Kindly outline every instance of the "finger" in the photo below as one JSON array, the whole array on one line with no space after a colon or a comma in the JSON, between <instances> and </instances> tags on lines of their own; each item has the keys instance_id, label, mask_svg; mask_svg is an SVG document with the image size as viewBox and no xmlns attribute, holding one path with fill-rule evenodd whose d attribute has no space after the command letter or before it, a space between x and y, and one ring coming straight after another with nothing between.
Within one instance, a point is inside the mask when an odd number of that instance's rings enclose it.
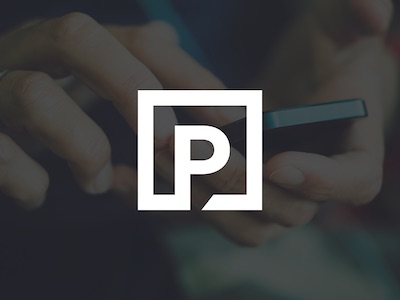
<instances>
[{"instance_id":1,"label":"finger","mask_svg":"<svg viewBox=\"0 0 400 300\"><path fill-rule=\"evenodd\" d=\"M4 134L0 133L0 191L6 195L14 199L21 206L28 209L35 208L41 205L45 199L45 197L49 182L49 178L47 172L20 149L14 142L14 141Z\"/></svg>"},{"instance_id":2,"label":"finger","mask_svg":"<svg viewBox=\"0 0 400 300\"><path fill-rule=\"evenodd\" d=\"M319 210L319 204L315 202L304 199L304 197L299 196L265 182L263 185L263 211L257 216L266 223L274 222L286 227L300 226L309 223ZM192 181L192 203L198 209L202 209L213 193L234 194L243 194L246 190L246 177L244 159L240 154L236 155L232 153L231 157L226 166L221 170L211 175L206 175L199 177L194 177ZM158 153L156 160L160 174L169 182L173 182L173 165L171 157L168 151ZM207 156L206 149L200 153Z\"/></svg>"},{"instance_id":3,"label":"finger","mask_svg":"<svg viewBox=\"0 0 400 300\"><path fill-rule=\"evenodd\" d=\"M310 199L316 201L335 201L353 204L363 204L369 202L376 196L380 189L382 181L382 167L376 157L370 156L367 152L356 151L330 157L332 158L308 153L290 152L279 154L272 158L267 164L265 171L269 180L285 188L301 194Z\"/></svg>"},{"instance_id":4,"label":"finger","mask_svg":"<svg viewBox=\"0 0 400 300\"><path fill-rule=\"evenodd\" d=\"M274 186L268 182L264 181L263 188L263 210L260 215L268 220L271 220L285 227L295 227L302 226L309 223L316 215L320 208L319 203L314 202L305 197L300 196L285 189Z\"/></svg>"},{"instance_id":5,"label":"finger","mask_svg":"<svg viewBox=\"0 0 400 300\"><path fill-rule=\"evenodd\" d=\"M288 227L299 226L308 223L315 215L319 208L317 203L307 200L303 197L294 194L275 187L267 182L263 184L263 210L262 214L267 217L267 219ZM230 158L225 166L217 172L212 174L199 177L202 182L214 191L225 194L242 194L246 192L246 167L245 158L238 152L234 149L232 149ZM192 155L197 159L204 159L204 157L209 157L212 153L212 148L209 143L198 142Z\"/></svg>"},{"instance_id":6,"label":"finger","mask_svg":"<svg viewBox=\"0 0 400 300\"><path fill-rule=\"evenodd\" d=\"M286 229L280 225L265 221L261 221L257 218L245 214L234 212L204 212L200 215L210 222L220 231L233 241L241 245L252 247L258 246L276 237L285 231ZM114 172L113 190L122 197L122 199L131 205L135 202L137 193L136 178L136 171L126 166L116 166ZM198 211L201 207L195 205L205 201L204 200L210 192L205 186L201 186L201 182L195 182L193 186L193 202ZM168 153L164 151L164 154L158 157L159 164L169 164L170 157ZM163 175L171 180L170 168L168 165L164 170Z\"/></svg>"},{"instance_id":7,"label":"finger","mask_svg":"<svg viewBox=\"0 0 400 300\"><path fill-rule=\"evenodd\" d=\"M317 18L328 34L340 43L347 40L352 40L357 37L371 35L377 35L384 34L387 30L389 26L393 12L393 5L391 0L327 0L325 1L318 2L316 12Z\"/></svg>"},{"instance_id":8,"label":"finger","mask_svg":"<svg viewBox=\"0 0 400 300\"><path fill-rule=\"evenodd\" d=\"M246 189L246 161L244 157L235 149L231 147L231 151L229 159L225 166L222 169L215 173L203 176L202 177L203 181L214 189L221 192L228 193L232 193L237 194L244 193ZM203 141L198 141L191 149L191 154L194 159L205 159L213 154L213 147L210 143Z\"/></svg>"},{"instance_id":9,"label":"finger","mask_svg":"<svg viewBox=\"0 0 400 300\"><path fill-rule=\"evenodd\" d=\"M202 212L201 215L202 216L209 221L220 231L235 242L241 245L248 246L258 246L279 235L285 230L284 227L248 214L239 212ZM211 189L200 180L195 178L192 182L192 202L196 210L200 210L212 194L213 190ZM173 180L173 177L171 155L165 150L159 152L156 158L159 174L171 184Z\"/></svg>"},{"instance_id":10,"label":"finger","mask_svg":"<svg viewBox=\"0 0 400 300\"><path fill-rule=\"evenodd\" d=\"M223 89L224 85L218 78L187 54L184 50L180 48L177 34L172 26L165 22L157 21L144 26L137 27L115 26L108 26L107 29L137 58L147 66L166 88L173 89L185 88L186 89Z\"/></svg>"},{"instance_id":11,"label":"finger","mask_svg":"<svg viewBox=\"0 0 400 300\"><path fill-rule=\"evenodd\" d=\"M280 225L270 222L269 223L263 222L259 222L257 218L252 217L244 213L232 212L203 212L202 216L210 222L221 232L236 243L243 246L252 247L257 247L275 238L284 233L288 229Z\"/></svg>"},{"instance_id":12,"label":"finger","mask_svg":"<svg viewBox=\"0 0 400 300\"><path fill-rule=\"evenodd\" d=\"M69 70L78 78L95 91L99 96L112 101L133 129L137 130L137 89L161 89L160 83L144 64L138 60L104 28L87 15L76 13L72 13L59 18L48 21L21 31L1 41L0 60L0 65L7 69L25 68L53 72L61 68ZM159 127L155 128L156 138L168 145L176 120L171 108L169 114L165 115L166 122ZM16 51L14 45L20 45Z\"/></svg>"},{"instance_id":13,"label":"finger","mask_svg":"<svg viewBox=\"0 0 400 300\"><path fill-rule=\"evenodd\" d=\"M236 243L240 245L251 247L259 246L269 241L283 233L286 229L286 224L291 224L296 221L288 221L285 215L284 225L275 223L273 218L269 216L274 216L282 217L278 214L272 214L266 217L267 210L261 215L252 214L244 212L237 212L213 211L201 212L201 216L210 222L221 232ZM202 208L215 190L211 189L206 185L199 178L195 178L192 182L192 203L198 210Z\"/></svg>"},{"instance_id":14,"label":"finger","mask_svg":"<svg viewBox=\"0 0 400 300\"><path fill-rule=\"evenodd\" d=\"M226 89L225 85L213 74L192 58L185 51L180 48L177 34L174 29L168 23L157 21L144 26L137 27L115 26L108 26L107 29L136 57L147 66L160 81L165 88L174 89ZM195 119L205 122L212 125L221 126L244 117L245 110L240 107L234 107L230 108L222 107L189 107L184 110Z\"/></svg>"},{"instance_id":15,"label":"finger","mask_svg":"<svg viewBox=\"0 0 400 300\"><path fill-rule=\"evenodd\" d=\"M145 26L135 27L107 26L107 29L141 61L151 70L166 88L177 89L225 89L224 84L213 74L197 62L179 47L177 34L173 28L168 23L157 21ZM235 121L245 117L245 109L242 107L185 107L185 112L195 120L219 127Z\"/></svg>"},{"instance_id":16,"label":"finger","mask_svg":"<svg viewBox=\"0 0 400 300\"><path fill-rule=\"evenodd\" d=\"M389 26L393 12L393 5L392 0L352 0L350 1L345 1L350 12L350 17L354 16L362 33L373 34L381 34L385 33Z\"/></svg>"},{"instance_id":17,"label":"finger","mask_svg":"<svg viewBox=\"0 0 400 300\"><path fill-rule=\"evenodd\" d=\"M213 106L215 107L188 107L184 110L192 117L199 122L203 122L207 124L219 127L223 126L241 119L246 117L246 111L244 107L237 106L235 107L219 107Z\"/></svg>"},{"instance_id":18,"label":"finger","mask_svg":"<svg viewBox=\"0 0 400 300\"><path fill-rule=\"evenodd\" d=\"M110 160L111 150L107 137L104 133L69 97L50 77L43 73L26 71L12 71L2 78L0 85L0 117L6 124L14 129L26 131L39 140L55 153L68 161L76 178L81 186L89 193L102 193L110 188L112 172Z\"/></svg>"}]
</instances>

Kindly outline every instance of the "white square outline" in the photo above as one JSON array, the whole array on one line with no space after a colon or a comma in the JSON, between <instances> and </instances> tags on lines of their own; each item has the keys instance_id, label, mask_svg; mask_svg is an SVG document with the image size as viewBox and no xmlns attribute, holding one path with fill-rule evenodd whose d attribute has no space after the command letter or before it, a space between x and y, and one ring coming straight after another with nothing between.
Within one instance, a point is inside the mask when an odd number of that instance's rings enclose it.
<instances>
[{"instance_id":1,"label":"white square outline","mask_svg":"<svg viewBox=\"0 0 400 300\"><path fill-rule=\"evenodd\" d=\"M154 194L154 107L161 106L239 106L246 107L246 179L246 194L219 194L212 197L218 196L218 205L209 205L211 200L204 206L202 210L225 211L262 211L262 165L262 90L138 90L138 142L137 146L138 196L137 202L139 211L187 211L191 209L191 199L176 199L175 194Z\"/></svg>"}]
</instances>

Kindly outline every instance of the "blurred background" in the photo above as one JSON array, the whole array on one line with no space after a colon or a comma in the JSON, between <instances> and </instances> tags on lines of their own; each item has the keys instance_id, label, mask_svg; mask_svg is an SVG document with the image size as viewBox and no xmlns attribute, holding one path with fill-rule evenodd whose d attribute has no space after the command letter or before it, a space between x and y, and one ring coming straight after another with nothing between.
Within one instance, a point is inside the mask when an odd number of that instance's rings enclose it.
<instances>
[{"instance_id":1,"label":"blurred background","mask_svg":"<svg viewBox=\"0 0 400 300\"><path fill-rule=\"evenodd\" d=\"M217 299L242 300L274 299L281 300L378 299L400 299L400 241L399 234L400 164L399 123L393 126L387 137L387 157L384 186L378 198L370 206L355 208L332 206L324 208L311 224L295 229L258 248L245 248L234 244L192 214L143 213L121 202L111 193L96 197L83 194L75 184L64 161L47 152L37 153L37 160L46 167L52 179L46 202L42 208L32 212L24 212L5 199L0 204L0 299L165 299L210 300ZM2 32L30 19L50 18L74 11L86 12L102 24L141 24L153 20L164 20L174 26L179 35L182 47L224 82L228 88L245 88L253 85L268 64L268 58L282 35L307 8L308 1L220 0L138 0L26 1L17 0L3 4L0 13L0 28ZM129 128L107 101L103 101L89 109L88 114L105 130L113 148L113 162L135 165L136 144ZM396 22L393 23L393 44L396 51Z\"/></svg>"}]
</instances>

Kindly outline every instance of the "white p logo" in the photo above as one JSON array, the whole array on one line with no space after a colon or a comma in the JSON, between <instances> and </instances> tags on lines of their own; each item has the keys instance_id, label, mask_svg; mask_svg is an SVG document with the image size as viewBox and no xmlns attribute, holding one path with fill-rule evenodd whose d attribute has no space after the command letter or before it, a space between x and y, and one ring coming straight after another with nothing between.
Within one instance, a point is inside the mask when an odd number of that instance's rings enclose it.
<instances>
[{"instance_id":1,"label":"white p logo","mask_svg":"<svg viewBox=\"0 0 400 300\"><path fill-rule=\"evenodd\" d=\"M256 90L140 90L138 94L138 210L154 211L171 210L191 210L191 175L204 175L213 173L222 169L230 158L230 144L228 139L222 131L215 127L203 125L175 125L175 194L162 195L154 193L154 106L246 106L247 119L246 130L246 178L246 194L223 194L213 195L202 210L228 210L235 211L262 210L262 91ZM191 160L191 144L192 140L204 140L213 144L214 152L210 158L203 160Z\"/></svg>"}]
</instances>

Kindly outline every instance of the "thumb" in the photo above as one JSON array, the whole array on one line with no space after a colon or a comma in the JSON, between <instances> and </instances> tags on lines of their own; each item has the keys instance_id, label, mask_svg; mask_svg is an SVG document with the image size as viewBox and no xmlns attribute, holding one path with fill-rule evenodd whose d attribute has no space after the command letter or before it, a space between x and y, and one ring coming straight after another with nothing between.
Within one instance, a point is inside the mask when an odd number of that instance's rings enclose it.
<instances>
[{"instance_id":1,"label":"thumb","mask_svg":"<svg viewBox=\"0 0 400 300\"><path fill-rule=\"evenodd\" d=\"M319 201L335 201L343 203L356 204L362 204L367 203L373 199L380 190L382 178L382 168L380 162L367 153L359 151L356 151L329 157L308 153L294 152L287 152L276 155L268 162L265 168L266 175L269 180L287 189L305 196L310 200Z\"/></svg>"}]
</instances>

